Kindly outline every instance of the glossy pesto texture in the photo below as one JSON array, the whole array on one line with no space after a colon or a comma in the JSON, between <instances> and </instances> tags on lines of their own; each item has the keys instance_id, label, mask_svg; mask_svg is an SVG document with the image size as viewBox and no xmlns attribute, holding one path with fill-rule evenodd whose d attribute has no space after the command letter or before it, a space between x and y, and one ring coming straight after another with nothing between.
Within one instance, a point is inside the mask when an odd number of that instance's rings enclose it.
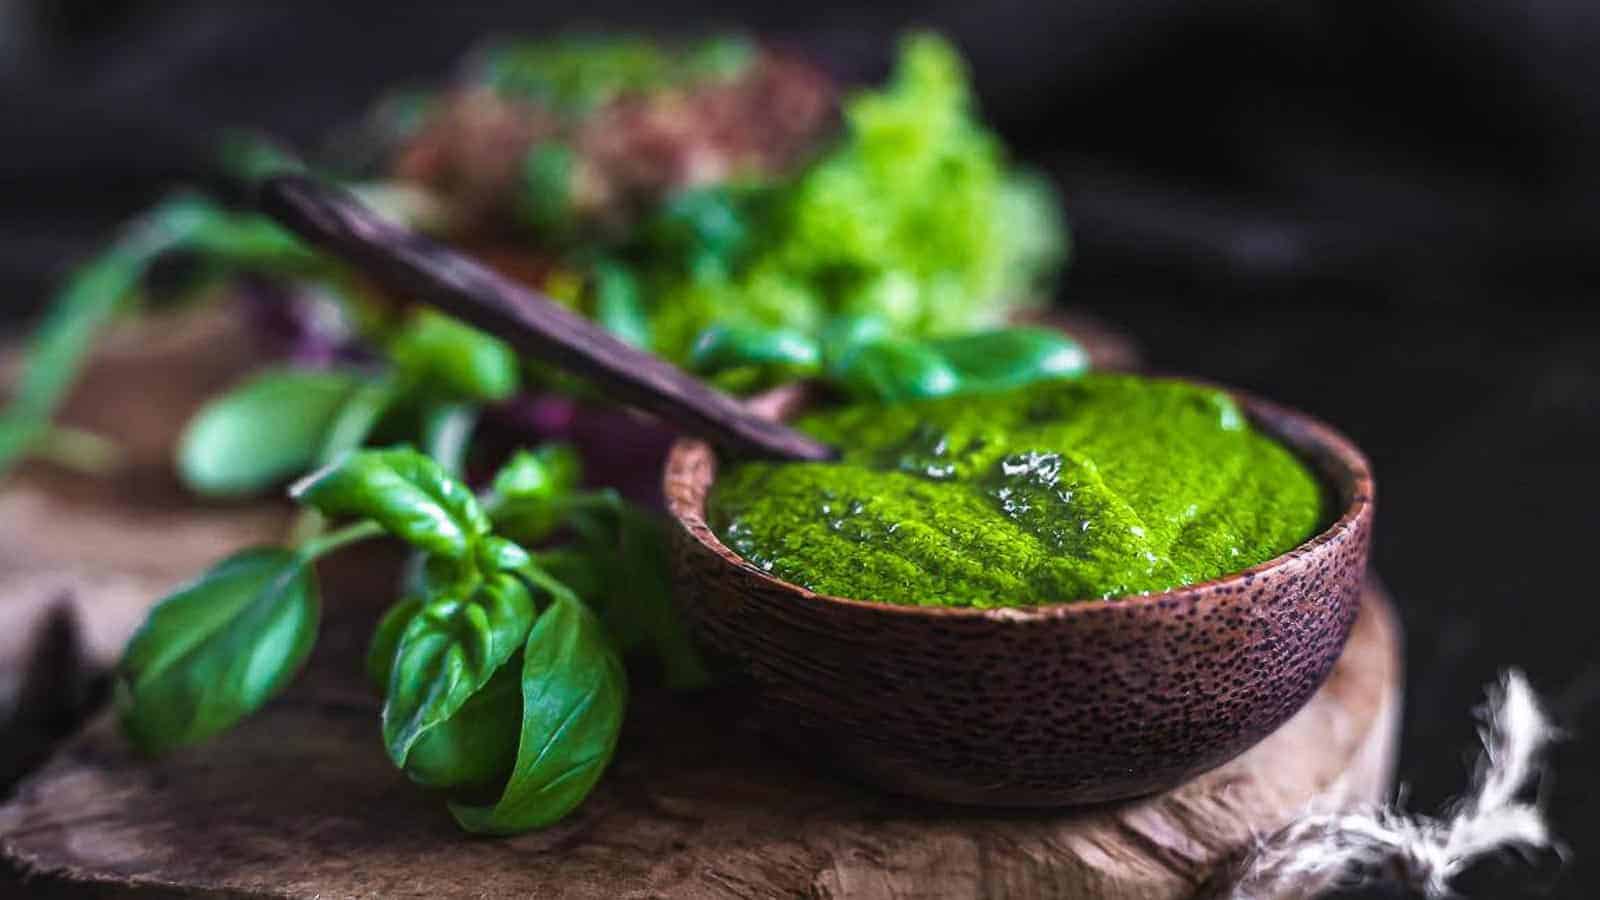
<instances>
[{"instance_id":1,"label":"glossy pesto texture","mask_svg":"<svg viewBox=\"0 0 1600 900\"><path fill-rule=\"evenodd\" d=\"M1323 516L1321 489L1312 474L1285 448L1253 429L1231 397L1219 391L1175 381L1096 373L991 395L833 408L799 420L798 427L844 449L839 464L745 462L723 468L708 500L709 522L729 547L775 576L825 594L889 603L946 606L1019 606L1159 591L1239 571L1285 552L1314 534Z\"/></svg>"}]
</instances>

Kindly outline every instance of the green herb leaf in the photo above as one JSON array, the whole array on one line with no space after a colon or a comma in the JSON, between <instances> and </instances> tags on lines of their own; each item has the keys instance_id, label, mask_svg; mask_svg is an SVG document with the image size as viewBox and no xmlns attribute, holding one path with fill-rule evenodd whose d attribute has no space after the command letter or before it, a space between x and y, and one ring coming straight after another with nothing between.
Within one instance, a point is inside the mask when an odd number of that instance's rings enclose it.
<instances>
[{"instance_id":1,"label":"green herb leaf","mask_svg":"<svg viewBox=\"0 0 1600 900\"><path fill-rule=\"evenodd\" d=\"M884 339L860 346L835 364L829 373L839 387L856 399L895 402L946 395L956 392L962 385L960 374L943 355L926 343L908 340Z\"/></svg>"},{"instance_id":2,"label":"green herb leaf","mask_svg":"<svg viewBox=\"0 0 1600 900\"><path fill-rule=\"evenodd\" d=\"M576 489L581 473L581 464L576 449L566 444L546 444L532 451L523 450L514 455L495 476L488 502L489 513L496 531L530 547L549 536L560 523L565 512L564 500Z\"/></svg>"},{"instance_id":3,"label":"green herb leaf","mask_svg":"<svg viewBox=\"0 0 1600 900\"><path fill-rule=\"evenodd\" d=\"M578 538L577 543L539 554L539 563L554 577L563 582L597 611L624 653L646 645L661 664L664 684L675 691L704 687L711 679L688 637L687 630L673 600L665 534L658 520L608 491L576 497L569 523Z\"/></svg>"},{"instance_id":4,"label":"green herb leaf","mask_svg":"<svg viewBox=\"0 0 1600 900\"><path fill-rule=\"evenodd\" d=\"M829 376L855 399L890 403L955 394L999 391L1049 379L1075 377L1088 369L1088 355L1075 340L1058 332L1042 328L1018 327L920 341L888 338L839 341L829 361Z\"/></svg>"},{"instance_id":5,"label":"green herb leaf","mask_svg":"<svg viewBox=\"0 0 1600 900\"><path fill-rule=\"evenodd\" d=\"M116 677L116 700L125 734L144 752L157 753L200 741L235 724L284 688L306 659L314 642L320 610L316 585L304 558L281 548L255 548L231 556L157 605L127 646Z\"/></svg>"},{"instance_id":6,"label":"green herb leaf","mask_svg":"<svg viewBox=\"0 0 1600 900\"><path fill-rule=\"evenodd\" d=\"M1088 370L1088 355L1078 342L1060 332L1042 328L1016 327L931 340L927 344L959 373L961 393L1005 390L1048 379L1074 377Z\"/></svg>"},{"instance_id":7,"label":"green herb leaf","mask_svg":"<svg viewBox=\"0 0 1600 900\"><path fill-rule=\"evenodd\" d=\"M24 373L8 407L0 415L0 475L42 439L59 404L78 375L94 338L133 295L153 262L167 252L180 249L196 252L211 268L252 266L280 271L325 270L328 262L271 221L261 216L232 212L194 194L180 194L163 201L130 224L107 251L75 271L58 295L32 340Z\"/></svg>"},{"instance_id":8,"label":"green herb leaf","mask_svg":"<svg viewBox=\"0 0 1600 900\"><path fill-rule=\"evenodd\" d=\"M422 439L429 456L439 462L442 468L453 477L460 477L465 467L467 454L480 412L478 406L458 403L443 403L430 406L422 412Z\"/></svg>"},{"instance_id":9,"label":"green herb leaf","mask_svg":"<svg viewBox=\"0 0 1600 900\"><path fill-rule=\"evenodd\" d=\"M401 639L412 620L423 609L424 601L420 596L408 596L394 604L379 621L368 648L365 667L368 678L374 689L381 695L387 690L395 655Z\"/></svg>"},{"instance_id":10,"label":"green herb leaf","mask_svg":"<svg viewBox=\"0 0 1600 900\"><path fill-rule=\"evenodd\" d=\"M532 145L523 159L520 191L516 199L516 209L525 224L550 236L563 236L572 225L572 181L577 158L572 148L558 141L546 140Z\"/></svg>"},{"instance_id":11,"label":"green herb leaf","mask_svg":"<svg viewBox=\"0 0 1600 900\"><path fill-rule=\"evenodd\" d=\"M504 786L515 763L522 717L521 682L521 648L517 653L499 668L482 688L473 693L455 713L426 732L411 749L405 771L414 782L433 788L460 790L482 794L488 791L497 791Z\"/></svg>"},{"instance_id":12,"label":"green herb leaf","mask_svg":"<svg viewBox=\"0 0 1600 900\"><path fill-rule=\"evenodd\" d=\"M177 469L187 488L209 496L240 496L259 492L309 468L317 460L332 425L361 382L349 374L290 369L262 372L207 403L189 424L178 446Z\"/></svg>"},{"instance_id":13,"label":"green herb leaf","mask_svg":"<svg viewBox=\"0 0 1600 900\"><path fill-rule=\"evenodd\" d=\"M731 270L734 260L749 242L749 207L760 191L739 191L724 184L680 190L669 196L645 228L645 238L653 250L660 255L682 261L689 270L704 275L710 269L720 273Z\"/></svg>"},{"instance_id":14,"label":"green herb leaf","mask_svg":"<svg viewBox=\"0 0 1600 900\"><path fill-rule=\"evenodd\" d=\"M297 155L265 133L241 129L230 129L220 134L217 149L217 163L221 171L248 184L252 184L278 174L305 172L307 166Z\"/></svg>"},{"instance_id":15,"label":"green herb leaf","mask_svg":"<svg viewBox=\"0 0 1600 900\"><path fill-rule=\"evenodd\" d=\"M478 560L482 570L488 572L500 571L511 572L519 572L533 564L532 556L517 543L497 535L491 535L484 538L479 545Z\"/></svg>"},{"instance_id":16,"label":"green herb leaf","mask_svg":"<svg viewBox=\"0 0 1600 900\"><path fill-rule=\"evenodd\" d=\"M445 598L430 600L409 620L395 649L383 714L383 737L391 760L414 778L429 777L429 773L412 773L407 764L412 748L431 730L452 717L518 651L533 624L535 609L529 590L518 577L504 573L488 577L468 599Z\"/></svg>"},{"instance_id":17,"label":"green herb leaf","mask_svg":"<svg viewBox=\"0 0 1600 900\"><path fill-rule=\"evenodd\" d=\"M140 223L108 251L76 271L59 293L36 330L27 352L27 361L9 404L0 415L0 475L9 469L44 435L54 414L80 372L88 352L100 330L110 322L139 283L151 261L176 238L148 223Z\"/></svg>"},{"instance_id":18,"label":"green herb leaf","mask_svg":"<svg viewBox=\"0 0 1600 900\"><path fill-rule=\"evenodd\" d=\"M509 345L457 320L424 308L416 314L391 344L390 351L394 363L420 389L438 392L457 399L480 402L504 401L517 392L520 382L517 356Z\"/></svg>"},{"instance_id":19,"label":"green herb leaf","mask_svg":"<svg viewBox=\"0 0 1600 900\"><path fill-rule=\"evenodd\" d=\"M594 554L608 575L600 596L599 605L608 624L626 622L641 633L662 665L665 685L672 690L687 690L705 686L710 680L702 661L690 642L684 621L673 601L666 534L656 519L626 504L620 504L618 512L617 535L612 552Z\"/></svg>"},{"instance_id":20,"label":"green herb leaf","mask_svg":"<svg viewBox=\"0 0 1600 900\"><path fill-rule=\"evenodd\" d=\"M322 274L331 269L330 260L299 240L296 236L271 219L259 214L230 210L202 197L186 196L177 201L187 205L181 211L188 219L191 230L180 248L197 255L210 266L214 274L248 269L284 274Z\"/></svg>"},{"instance_id":21,"label":"green herb leaf","mask_svg":"<svg viewBox=\"0 0 1600 900\"><path fill-rule=\"evenodd\" d=\"M627 267L613 261L603 260L595 265L595 317L598 323L620 339L636 347L650 347L650 324L636 277Z\"/></svg>"},{"instance_id":22,"label":"green herb leaf","mask_svg":"<svg viewBox=\"0 0 1600 900\"><path fill-rule=\"evenodd\" d=\"M810 336L797 331L779 328L758 328L727 325L715 325L700 333L690 352L689 367L696 372L709 374L749 366L776 366L799 378L813 374L819 369L822 357L818 342Z\"/></svg>"},{"instance_id":23,"label":"green herb leaf","mask_svg":"<svg viewBox=\"0 0 1600 900\"><path fill-rule=\"evenodd\" d=\"M521 678L522 718L515 767L498 801L489 806L451 803L451 810L460 825L470 833L513 834L549 825L565 816L586 798L612 757L627 704L626 673L603 625L580 601L558 598L539 618L526 640Z\"/></svg>"},{"instance_id":24,"label":"green herb leaf","mask_svg":"<svg viewBox=\"0 0 1600 900\"><path fill-rule=\"evenodd\" d=\"M468 487L448 476L437 462L409 448L357 451L298 482L290 491L296 500L329 516L350 516L374 519L392 534L413 545L452 560L465 560L489 529L488 520Z\"/></svg>"}]
</instances>

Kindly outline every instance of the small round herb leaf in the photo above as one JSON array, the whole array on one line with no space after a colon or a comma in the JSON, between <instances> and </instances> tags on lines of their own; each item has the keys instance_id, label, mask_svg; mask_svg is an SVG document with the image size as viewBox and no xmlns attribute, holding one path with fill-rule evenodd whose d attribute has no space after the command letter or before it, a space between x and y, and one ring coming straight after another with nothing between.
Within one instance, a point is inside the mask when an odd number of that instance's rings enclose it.
<instances>
[{"instance_id":1,"label":"small round herb leaf","mask_svg":"<svg viewBox=\"0 0 1600 900\"><path fill-rule=\"evenodd\" d=\"M857 400L894 402L947 395L957 392L962 386L961 376L944 356L925 343L908 340L885 339L863 345L839 360L829 374L840 387Z\"/></svg>"},{"instance_id":2,"label":"small round herb leaf","mask_svg":"<svg viewBox=\"0 0 1600 900\"><path fill-rule=\"evenodd\" d=\"M258 493L313 466L341 409L362 383L356 377L342 373L301 370L271 370L255 376L207 403L190 422L180 442L176 462L181 479L193 491L208 496L237 496Z\"/></svg>"},{"instance_id":3,"label":"small round herb leaf","mask_svg":"<svg viewBox=\"0 0 1600 900\"><path fill-rule=\"evenodd\" d=\"M526 641L521 676L522 719L515 767L498 801L486 806L452 803L451 809L459 824L470 833L514 834L549 825L565 816L584 800L611 760L626 707L627 687L625 670L604 626L579 600L558 597L536 622Z\"/></svg>"},{"instance_id":4,"label":"small round herb leaf","mask_svg":"<svg viewBox=\"0 0 1600 900\"><path fill-rule=\"evenodd\" d=\"M546 538L560 523L564 510L564 502L576 488L581 474L581 464L574 447L562 444L549 444L532 451L518 451L494 477L488 507L496 531L524 544L532 545Z\"/></svg>"},{"instance_id":5,"label":"small round herb leaf","mask_svg":"<svg viewBox=\"0 0 1600 900\"><path fill-rule=\"evenodd\" d=\"M498 339L449 317L428 309L419 310L390 346L391 356L396 366L421 388L461 400L491 402L504 400L516 393L521 381L517 356L510 346Z\"/></svg>"},{"instance_id":6,"label":"small round herb leaf","mask_svg":"<svg viewBox=\"0 0 1600 900\"><path fill-rule=\"evenodd\" d=\"M296 500L327 515L372 518L395 536L429 552L457 561L466 558L489 528L488 520L468 487L449 476L436 461L407 447L357 451L298 482L291 490Z\"/></svg>"},{"instance_id":7,"label":"small round herb leaf","mask_svg":"<svg viewBox=\"0 0 1600 900\"><path fill-rule=\"evenodd\" d=\"M1057 331L1042 328L1017 327L931 340L928 345L959 373L962 392L1000 391L1048 379L1075 377L1088 369L1088 354L1077 341Z\"/></svg>"},{"instance_id":8,"label":"small round herb leaf","mask_svg":"<svg viewBox=\"0 0 1600 900\"><path fill-rule=\"evenodd\" d=\"M236 553L159 603L129 643L117 672L115 691L123 728L129 739L144 752L158 753L202 740L227 729L280 691L300 668L315 640L320 607L313 575L302 557L281 548L257 548Z\"/></svg>"},{"instance_id":9,"label":"small round herb leaf","mask_svg":"<svg viewBox=\"0 0 1600 900\"><path fill-rule=\"evenodd\" d=\"M390 671L382 722L384 743L395 766L406 769L411 750L429 731L450 719L519 650L533 623L535 611L530 591L518 577L503 572L487 579L468 599L433 599L411 618L398 641Z\"/></svg>"},{"instance_id":10,"label":"small round herb leaf","mask_svg":"<svg viewBox=\"0 0 1600 900\"><path fill-rule=\"evenodd\" d=\"M648 348L650 344L650 327L648 314L642 299L640 286L634 273L622 264L604 259L595 266L595 318L602 326L622 340L634 346Z\"/></svg>"},{"instance_id":11,"label":"small round herb leaf","mask_svg":"<svg viewBox=\"0 0 1600 900\"><path fill-rule=\"evenodd\" d=\"M726 325L715 325L702 332L697 338L691 350L689 364L691 370L702 373L715 373L743 367L760 366L780 367L792 375L803 376L814 374L820 367L821 355L817 340L797 331L778 328L769 329Z\"/></svg>"}]
</instances>

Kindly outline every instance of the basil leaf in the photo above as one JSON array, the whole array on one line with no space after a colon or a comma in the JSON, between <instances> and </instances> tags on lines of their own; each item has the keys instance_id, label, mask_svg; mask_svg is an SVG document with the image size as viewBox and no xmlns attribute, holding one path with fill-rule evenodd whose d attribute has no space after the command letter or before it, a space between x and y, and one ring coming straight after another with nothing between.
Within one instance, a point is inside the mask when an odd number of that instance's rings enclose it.
<instances>
[{"instance_id":1,"label":"basil leaf","mask_svg":"<svg viewBox=\"0 0 1600 900\"><path fill-rule=\"evenodd\" d=\"M407 623L395 650L382 717L382 730L386 748L395 765L405 770L412 747L431 730L452 717L521 646L533 623L535 611L530 591L519 578L502 572L484 581L469 599L432 599Z\"/></svg>"},{"instance_id":2,"label":"basil leaf","mask_svg":"<svg viewBox=\"0 0 1600 900\"><path fill-rule=\"evenodd\" d=\"M656 257L685 261L688 269L698 273L731 271L736 259L748 245L750 236L750 202L758 192L748 192L720 185L679 190L668 196L643 229L645 241Z\"/></svg>"},{"instance_id":3,"label":"basil leaf","mask_svg":"<svg viewBox=\"0 0 1600 900\"><path fill-rule=\"evenodd\" d=\"M946 360L959 374L962 392L995 391L1018 387L1038 381L1078 376L1088 369L1088 354L1078 342L1058 331L1040 328L1017 327L931 340L927 345Z\"/></svg>"},{"instance_id":4,"label":"basil leaf","mask_svg":"<svg viewBox=\"0 0 1600 900\"><path fill-rule=\"evenodd\" d=\"M676 691L704 687L710 680L702 661L690 642L685 622L673 601L666 533L656 519L631 508L622 512L618 551L620 566L617 570L622 575L608 592L607 607L612 619L627 618L637 621L662 665L666 687Z\"/></svg>"},{"instance_id":5,"label":"basil leaf","mask_svg":"<svg viewBox=\"0 0 1600 900\"><path fill-rule=\"evenodd\" d=\"M507 399L518 391L520 376L517 356L509 345L481 331L442 314L426 309L419 311L390 345L390 355L396 366L421 388L465 400L490 403Z\"/></svg>"},{"instance_id":6,"label":"basil leaf","mask_svg":"<svg viewBox=\"0 0 1600 900\"><path fill-rule=\"evenodd\" d=\"M515 200L515 208L524 223L536 230L551 236L562 236L574 225L573 179L577 158L572 148L558 141L544 140L531 145L523 160L519 190Z\"/></svg>"},{"instance_id":7,"label":"basil leaf","mask_svg":"<svg viewBox=\"0 0 1600 900\"><path fill-rule=\"evenodd\" d=\"M661 664L664 682L672 690L686 690L705 686L710 679L673 601L665 531L656 519L615 497L615 507L602 513L588 512L573 517L573 527L581 536L581 552L553 557L553 574L574 587L602 617L624 652L646 643Z\"/></svg>"},{"instance_id":8,"label":"basil leaf","mask_svg":"<svg viewBox=\"0 0 1600 900\"><path fill-rule=\"evenodd\" d=\"M259 492L291 476L304 472L317 460L334 420L362 382L347 374L301 370L264 371L207 403L188 425L178 447L176 466L186 487L207 496L239 496Z\"/></svg>"},{"instance_id":9,"label":"basil leaf","mask_svg":"<svg viewBox=\"0 0 1600 900\"><path fill-rule=\"evenodd\" d=\"M433 788L498 791L506 782L515 762L521 726L522 704L520 687L521 650L497 670L485 685L470 696L457 712L425 733L412 748L405 767L406 774L416 783Z\"/></svg>"},{"instance_id":10,"label":"basil leaf","mask_svg":"<svg viewBox=\"0 0 1600 900\"><path fill-rule=\"evenodd\" d=\"M742 367L771 366L784 367L796 376L815 373L820 367L822 355L817 341L806 334L788 329L766 329L727 325L714 325L700 333L692 346L688 363L691 370L701 373L714 373Z\"/></svg>"},{"instance_id":11,"label":"basil leaf","mask_svg":"<svg viewBox=\"0 0 1600 900\"><path fill-rule=\"evenodd\" d=\"M955 394L1004 390L1043 380L1078 376L1088 368L1088 357L1081 345L1066 335L1048 329L1019 327L920 341L882 338L856 343L847 337L830 343L829 375L843 389L857 399L890 403Z\"/></svg>"},{"instance_id":12,"label":"basil leaf","mask_svg":"<svg viewBox=\"0 0 1600 900\"><path fill-rule=\"evenodd\" d=\"M859 346L835 363L830 374L839 387L856 399L890 403L946 395L956 392L962 385L960 374L943 355L925 343L907 340L883 339Z\"/></svg>"},{"instance_id":13,"label":"basil leaf","mask_svg":"<svg viewBox=\"0 0 1600 900\"><path fill-rule=\"evenodd\" d=\"M231 177L252 185L274 175L305 172L308 166L291 151L264 133L241 129L229 129L220 135L216 152L216 161L220 170Z\"/></svg>"},{"instance_id":14,"label":"basil leaf","mask_svg":"<svg viewBox=\"0 0 1600 900\"><path fill-rule=\"evenodd\" d=\"M265 217L230 212L203 198L183 193L163 201L130 224L106 252L75 271L57 297L33 337L22 378L0 420L0 475L6 471L47 433L49 422L78 375L94 338L132 295L154 261L171 250L192 250L210 263L300 270L323 265L323 259Z\"/></svg>"},{"instance_id":15,"label":"basil leaf","mask_svg":"<svg viewBox=\"0 0 1600 900\"><path fill-rule=\"evenodd\" d=\"M497 473L492 483L488 511L496 531L524 544L531 545L543 540L559 525L564 514L564 500L576 489L581 473L581 463L575 448L564 444L547 444L532 451L520 450Z\"/></svg>"},{"instance_id":16,"label":"basil leaf","mask_svg":"<svg viewBox=\"0 0 1600 900\"><path fill-rule=\"evenodd\" d=\"M97 335L115 316L143 276L150 262L167 244L152 237L134 240L130 237L75 272L54 301L30 341L25 365L8 405L0 413L0 474L4 473L32 448L48 429L50 421L80 373L86 357Z\"/></svg>"},{"instance_id":17,"label":"basil leaf","mask_svg":"<svg viewBox=\"0 0 1600 900\"><path fill-rule=\"evenodd\" d=\"M144 752L158 753L201 740L227 729L283 689L305 661L315 639L320 608L315 582L304 558L281 548L255 548L232 555L157 605L127 647L117 673L115 691L123 728L129 739Z\"/></svg>"},{"instance_id":18,"label":"basil leaf","mask_svg":"<svg viewBox=\"0 0 1600 900\"><path fill-rule=\"evenodd\" d=\"M478 546L477 561L481 571L488 572L521 572L533 563L532 556L517 543L497 535L488 535L482 539Z\"/></svg>"},{"instance_id":19,"label":"basil leaf","mask_svg":"<svg viewBox=\"0 0 1600 900\"><path fill-rule=\"evenodd\" d=\"M594 267L595 287L595 317L597 322L617 337L636 347L648 347L650 343L650 324L640 293L640 287L633 273L621 264L603 259Z\"/></svg>"},{"instance_id":20,"label":"basil leaf","mask_svg":"<svg viewBox=\"0 0 1600 900\"><path fill-rule=\"evenodd\" d=\"M413 619L425 604L419 596L407 596L389 608L379 622L369 645L365 663L366 673L373 688L381 694L387 690L394 659L402 636Z\"/></svg>"},{"instance_id":21,"label":"basil leaf","mask_svg":"<svg viewBox=\"0 0 1600 900\"><path fill-rule=\"evenodd\" d=\"M558 598L537 620L526 641L521 678L522 718L515 767L501 795L493 805L450 804L457 822L468 832L486 834L514 834L548 825L564 817L585 799L611 760L626 707L627 683L623 665L602 624L580 601Z\"/></svg>"},{"instance_id":22,"label":"basil leaf","mask_svg":"<svg viewBox=\"0 0 1600 900\"><path fill-rule=\"evenodd\" d=\"M321 274L330 268L328 259L309 247L273 220L261 215L227 210L199 200L195 212L207 219L205 228L198 230L182 248L196 254L217 273L257 270L282 274Z\"/></svg>"},{"instance_id":23,"label":"basil leaf","mask_svg":"<svg viewBox=\"0 0 1600 900\"><path fill-rule=\"evenodd\" d=\"M357 451L298 482L290 491L296 500L328 515L372 518L394 535L422 549L457 561L466 558L490 527L487 519L468 487L448 476L437 462L409 448Z\"/></svg>"},{"instance_id":24,"label":"basil leaf","mask_svg":"<svg viewBox=\"0 0 1600 900\"><path fill-rule=\"evenodd\" d=\"M575 448L568 444L550 443L531 450L519 450L497 473L492 484L493 495L503 504L527 501L547 502L571 492L577 486L581 473L581 460Z\"/></svg>"}]
</instances>

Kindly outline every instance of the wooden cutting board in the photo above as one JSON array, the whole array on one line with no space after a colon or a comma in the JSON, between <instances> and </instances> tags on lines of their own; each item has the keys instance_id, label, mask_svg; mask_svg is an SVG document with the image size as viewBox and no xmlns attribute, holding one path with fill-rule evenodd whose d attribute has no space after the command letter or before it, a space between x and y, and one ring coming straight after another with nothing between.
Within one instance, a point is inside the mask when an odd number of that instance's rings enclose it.
<instances>
[{"instance_id":1,"label":"wooden cutting board","mask_svg":"<svg viewBox=\"0 0 1600 900\"><path fill-rule=\"evenodd\" d=\"M750 724L740 697L721 691L689 696L638 690L615 764L578 813L552 829L511 839L474 839L456 830L440 800L410 785L385 759L378 736L378 703L359 678L360 651L389 593L395 560L378 552L340 558L322 571L328 620L308 671L282 699L216 742L153 762L133 755L105 713L94 718L0 805L0 853L13 872L0 876L0 896L400 898L536 897L835 898L1052 897L1167 898L1202 896L1251 839L1314 807L1341 807L1380 798L1389 784L1400 699L1399 634L1388 599L1373 581L1349 647L1328 682L1305 709L1266 741L1232 762L1166 794L1127 803L1045 814L1003 813L933 806L889 796L833 775L804 753L771 744ZM38 469L0 490L0 617L0 678L24 656L21 638L43 610L67 604L82 624L90 667L106 664L153 598L215 557L245 543L271 539L284 521L279 506L202 508L174 498L164 462L173 430L202 395L235 376L248 356L216 353L228 331L170 330L131 345L119 371L115 352L96 363L96 402L74 408L74 419L121 435L131 409L150 434L131 443L135 463L113 484L94 487ZM165 363L152 362L153 346L171 351Z\"/></svg>"},{"instance_id":2,"label":"wooden cutting board","mask_svg":"<svg viewBox=\"0 0 1600 900\"><path fill-rule=\"evenodd\" d=\"M1200 896L1217 869L1260 834L1315 806L1330 808L1379 799L1388 786L1399 704L1397 634L1388 601L1374 584L1348 650L1321 692L1281 730L1235 761L1163 795L1107 807L1029 815L944 808L894 798L832 776L804 755L770 745L745 719L735 696L644 693L635 702L616 761L593 796L570 819L551 829L511 839L476 839L457 831L439 800L412 786L387 763L378 738L378 703L356 677L354 657L326 651L296 687L242 727L211 744L152 762L133 755L107 716L94 721L0 807L0 847L8 860L58 896L147 896L150 888L182 890L185 897L404 898L559 897L826 898L1174 898ZM350 621L329 628L322 650L358 649L360 629ZM353 581L329 590L330 610L350 596Z\"/></svg>"}]
</instances>

